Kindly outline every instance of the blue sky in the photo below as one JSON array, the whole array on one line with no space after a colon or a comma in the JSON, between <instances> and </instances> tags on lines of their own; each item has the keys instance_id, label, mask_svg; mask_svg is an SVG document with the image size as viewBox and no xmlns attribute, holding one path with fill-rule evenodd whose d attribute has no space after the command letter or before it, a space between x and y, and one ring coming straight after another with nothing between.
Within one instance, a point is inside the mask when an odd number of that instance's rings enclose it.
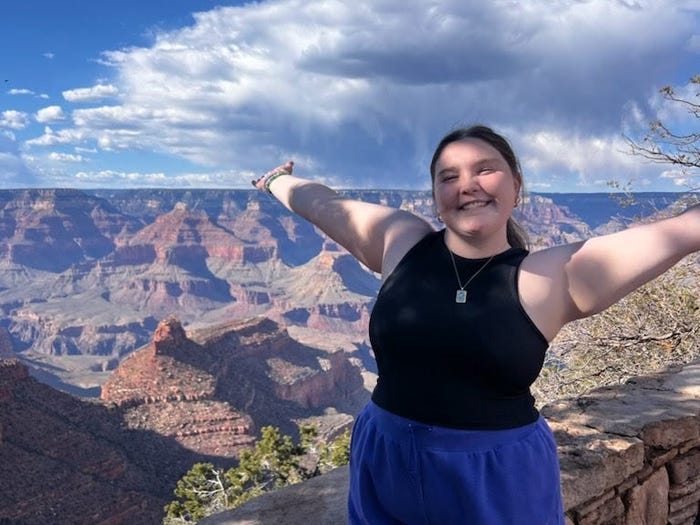
<instances>
[{"instance_id":1,"label":"blue sky","mask_svg":"<svg viewBox=\"0 0 700 525\"><path fill-rule=\"evenodd\" d=\"M700 73L700 0L545 0L528 2L444 0L285 0L242 3L204 0L124 0L120 2L65 0L5 0L0 8L2 54L0 58L0 188L35 187L116 188L158 187L249 188L250 178L292 157L298 174L340 187L428 189L430 156L441 136L456 126L480 121L504 133L516 147L529 191L607 191L612 179L641 191L678 191L700 182L699 174L648 163L628 154L624 136L643 136L648 120L659 117L684 129L698 129L698 120L665 103L657 94L660 87L671 84L682 95L697 96L688 79Z\"/></svg>"}]
</instances>

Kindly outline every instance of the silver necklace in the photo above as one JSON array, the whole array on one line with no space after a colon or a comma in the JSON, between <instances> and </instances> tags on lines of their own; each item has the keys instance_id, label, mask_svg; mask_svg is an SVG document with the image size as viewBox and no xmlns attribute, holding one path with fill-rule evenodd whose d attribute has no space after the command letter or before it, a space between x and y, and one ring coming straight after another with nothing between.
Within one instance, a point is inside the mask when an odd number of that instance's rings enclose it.
<instances>
[{"instance_id":1,"label":"silver necklace","mask_svg":"<svg viewBox=\"0 0 700 525\"><path fill-rule=\"evenodd\" d=\"M451 259L457 280L459 287L460 288L456 291L455 300L456 303L466 303L467 295L466 287L470 284L475 277L487 266L495 256L495 254L490 257L469 279L464 285L462 285L460 276L457 267L454 256L451 250L446 246Z\"/></svg>"}]
</instances>

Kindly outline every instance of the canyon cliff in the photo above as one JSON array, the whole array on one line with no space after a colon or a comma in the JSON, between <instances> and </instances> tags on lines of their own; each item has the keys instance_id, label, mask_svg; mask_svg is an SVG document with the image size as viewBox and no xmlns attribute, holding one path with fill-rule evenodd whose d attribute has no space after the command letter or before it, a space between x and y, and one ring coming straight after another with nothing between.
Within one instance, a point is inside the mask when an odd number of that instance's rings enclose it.
<instances>
[{"instance_id":1,"label":"canyon cliff","mask_svg":"<svg viewBox=\"0 0 700 525\"><path fill-rule=\"evenodd\" d=\"M263 425L277 426L285 433L295 435L298 423L313 423L328 438L349 427L359 406L369 397L360 369L345 350L330 351L307 346L291 338L284 328L264 317L226 323L187 333L177 319L170 317L158 324L150 342L122 362L103 386L101 400L89 402L55 390L31 378L27 366L16 359L0 359L0 489L0 520L26 524L159 524L176 482L196 462L211 462L220 466L233 466L242 448L252 446Z\"/></svg>"},{"instance_id":2,"label":"canyon cliff","mask_svg":"<svg viewBox=\"0 0 700 525\"><path fill-rule=\"evenodd\" d=\"M187 334L178 320L172 317L159 324L150 344L136 351L120 365L102 387L101 401L119 407L129 428L150 430L173 439L184 447L197 453L214 455L221 458L236 458L241 448L251 445L263 426L276 426L286 434L297 435L297 422L314 422L324 435L333 435L349 425L358 409L368 398L360 368L351 362L351 354L342 350L327 351L302 344L290 337L286 330L273 321L262 317L216 325Z\"/></svg>"},{"instance_id":3,"label":"canyon cliff","mask_svg":"<svg viewBox=\"0 0 700 525\"><path fill-rule=\"evenodd\" d=\"M0 490L0 522L30 524L66 523L83 524L119 524L124 523L150 525L162 520L162 507L169 499L173 484L193 460L201 459L172 441L151 432L124 430L119 412L100 405L83 401L38 382L29 375L27 367L15 359L0 359Z\"/></svg>"}]
</instances>

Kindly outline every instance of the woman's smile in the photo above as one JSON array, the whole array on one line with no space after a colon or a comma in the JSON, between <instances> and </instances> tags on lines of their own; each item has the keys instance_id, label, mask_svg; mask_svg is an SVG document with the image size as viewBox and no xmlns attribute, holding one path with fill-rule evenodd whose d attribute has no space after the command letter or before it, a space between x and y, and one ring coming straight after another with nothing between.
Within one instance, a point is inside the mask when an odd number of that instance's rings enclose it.
<instances>
[{"instance_id":1,"label":"woman's smile","mask_svg":"<svg viewBox=\"0 0 700 525\"><path fill-rule=\"evenodd\" d=\"M465 211L463 210L469 211L481 208L483 208L492 204L493 200L472 200L461 204L457 209Z\"/></svg>"},{"instance_id":2,"label":"woman's smile","mask_svg":"<svg viewBox=\"0 0 700 525\"><path fill-rule=\"evenodd\" d=\"M512 213L519 188L519 182L515 179L507 162L493 146L479 139L468 139L451 143L444 148L435 165L434 193L437 210L448 231L447 239L451 242L455 241L454 234L466 241L468 237L474 241L478 238L480 244L503 246L506 238L507 223Z\"/></svg>"}]
</instances>

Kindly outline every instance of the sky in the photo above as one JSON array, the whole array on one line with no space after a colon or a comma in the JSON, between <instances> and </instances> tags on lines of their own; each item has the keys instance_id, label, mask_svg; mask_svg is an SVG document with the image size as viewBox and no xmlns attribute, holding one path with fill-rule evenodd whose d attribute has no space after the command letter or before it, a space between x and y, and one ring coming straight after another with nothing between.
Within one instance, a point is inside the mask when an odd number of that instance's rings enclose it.
<instances>
[{"instance_id":1,"label":"sky","mask_svg":"<svg viewBox=\"0 0 700 525\"><path fill-rule=\"evenodd\" d=\"M681 191L700 184L700 174L648 162L630 153L626 137L643 138L650 120L661 119L679 130L698 130L699 119L659 96L659 89L669 84L680 95L697 101L699 87L688 82L700 72L700 0L434 0L267 0L251 2L196 0L123 0L119 2L72 0L3 0L0 6L0 188L51 187L76 188L251 188L249 180L292 158L296 174L340 188L430 189L429 162L442 135L457 127L480 122L506 135L519 155L527 189L533 192L608 192L612 183L638 191Z\"/></svg>"}]
</instances>

